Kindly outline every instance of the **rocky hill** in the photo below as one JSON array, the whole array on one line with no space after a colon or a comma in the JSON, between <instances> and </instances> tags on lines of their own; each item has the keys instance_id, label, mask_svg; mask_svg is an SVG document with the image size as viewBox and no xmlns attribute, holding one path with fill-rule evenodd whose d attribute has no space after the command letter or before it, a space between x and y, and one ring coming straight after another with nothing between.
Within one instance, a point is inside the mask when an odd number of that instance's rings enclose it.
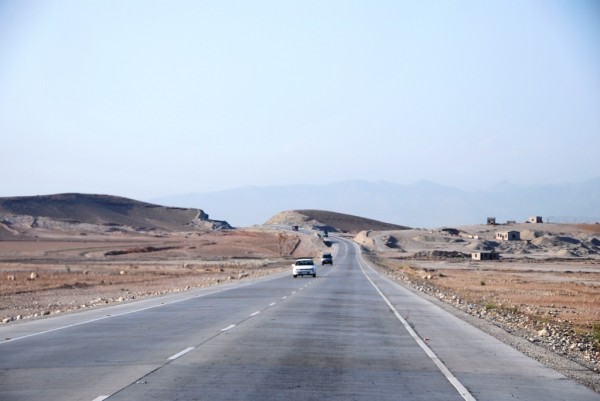
<instances>
[{"instance_id":1,"label":"rocky hill","mask_svg":"<svg viewBox=\"0 0 600 401\"><path fill-rule=\"evenodd\" d=\"M324 230L332 232L345 232L354 233L366 230L399 230L408 229L409 227L402 226L351 215L328 211L320 210L295 210L281 212L274 216L265 223L268 225L296 225L313 229Z\"/></svg>"},{"instance_id":2,"label":"rocky hill","mask_svg":"<svg viewBox=\"0 0 600 401\"><path fill-rule=\"evenodd\" d=\"M137 230L151 230L184 231L200 229L208 229L231 228L227 222L210 220L208 215L200 209L167 207L114 196L71 193L25 197L10 197L0 198L0 220L4 233L16 232L25 227L55 228L67 225L83 227L84 226L127 227Z\"/></svg>"}]
</instances>

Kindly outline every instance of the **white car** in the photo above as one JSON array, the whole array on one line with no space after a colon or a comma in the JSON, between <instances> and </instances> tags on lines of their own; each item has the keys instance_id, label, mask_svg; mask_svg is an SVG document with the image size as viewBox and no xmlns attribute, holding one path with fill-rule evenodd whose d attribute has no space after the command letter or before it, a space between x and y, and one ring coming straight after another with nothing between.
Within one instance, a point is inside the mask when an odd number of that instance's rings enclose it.
<instances>
[{"instance_id":1,"label":"white car","mask_svg":"<svg viewBox=\"0 0 600 401\"><path fill-rule=\"evenodd\" d=\"M294 279L299 275L303 276L306 275L311 275L316 278L316 266L312 258L302 258L296 260L294 264L292 264L293 274Z\"/></svg>"}]
</instances>

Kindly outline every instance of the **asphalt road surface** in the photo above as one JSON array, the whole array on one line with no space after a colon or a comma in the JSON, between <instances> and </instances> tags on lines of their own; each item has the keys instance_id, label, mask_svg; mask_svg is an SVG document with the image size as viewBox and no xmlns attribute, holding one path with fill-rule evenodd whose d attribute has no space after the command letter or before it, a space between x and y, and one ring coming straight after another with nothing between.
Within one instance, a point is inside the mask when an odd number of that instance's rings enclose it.
<instances>
[{"instance_id":1,"label":"asphalt road surface","mask_svg":"<svg viewBox=\"0 0 600 401\"><path fill-rule=\"evenodd\" d=\"M332 237L334 254L334 266L319 267L317 278L292 278L291 272L269 278L200 290L45 319L8 325L0 329L0 401L32 400L39 401L162 400L345 400L444 400L545 400L600 400L600 395L570 380L473 327L410 291L378 275L361 259L355 244Z\"/></svg>"}]
</instances>

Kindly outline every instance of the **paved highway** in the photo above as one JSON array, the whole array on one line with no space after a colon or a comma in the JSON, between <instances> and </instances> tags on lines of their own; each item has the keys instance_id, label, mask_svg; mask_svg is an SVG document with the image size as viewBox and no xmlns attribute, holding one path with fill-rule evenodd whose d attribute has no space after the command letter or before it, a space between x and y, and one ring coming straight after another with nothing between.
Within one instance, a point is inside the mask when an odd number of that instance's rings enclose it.
<instances>
[{"instance_id":1,"label":"paved highway","mask_svg":"<svg viewBox=\"0 0 600 401\"><path fill-rule=\"evenodd\" d=\"M411 400L499 400L600 400L600 395L547 368L400 286L375 273L361 258L355 244L334 237L334 266L320 267L317 278L292 278L291 272L265 279L151 299L79 313L0 327L0 401L30 400L79 400L83 401L152 400Z\"/></svg>"}]
</instances>

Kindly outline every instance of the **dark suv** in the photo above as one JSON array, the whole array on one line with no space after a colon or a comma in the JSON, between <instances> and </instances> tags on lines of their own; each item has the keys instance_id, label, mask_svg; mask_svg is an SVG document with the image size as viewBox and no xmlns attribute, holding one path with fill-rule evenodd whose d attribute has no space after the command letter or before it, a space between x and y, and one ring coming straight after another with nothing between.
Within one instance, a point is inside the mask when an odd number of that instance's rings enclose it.
<instances>
[{"instance_id":1,"label":"dark suv","mask_svg":"<svg viewBox=\"0 0 600 401\"><path fill-rule=\"evenodd\" d=\"M332 265L333 264L332 257L331 253L323 253L321 260L321 264L323 265L328 264Z\"/></svg>"}]
</instances>

